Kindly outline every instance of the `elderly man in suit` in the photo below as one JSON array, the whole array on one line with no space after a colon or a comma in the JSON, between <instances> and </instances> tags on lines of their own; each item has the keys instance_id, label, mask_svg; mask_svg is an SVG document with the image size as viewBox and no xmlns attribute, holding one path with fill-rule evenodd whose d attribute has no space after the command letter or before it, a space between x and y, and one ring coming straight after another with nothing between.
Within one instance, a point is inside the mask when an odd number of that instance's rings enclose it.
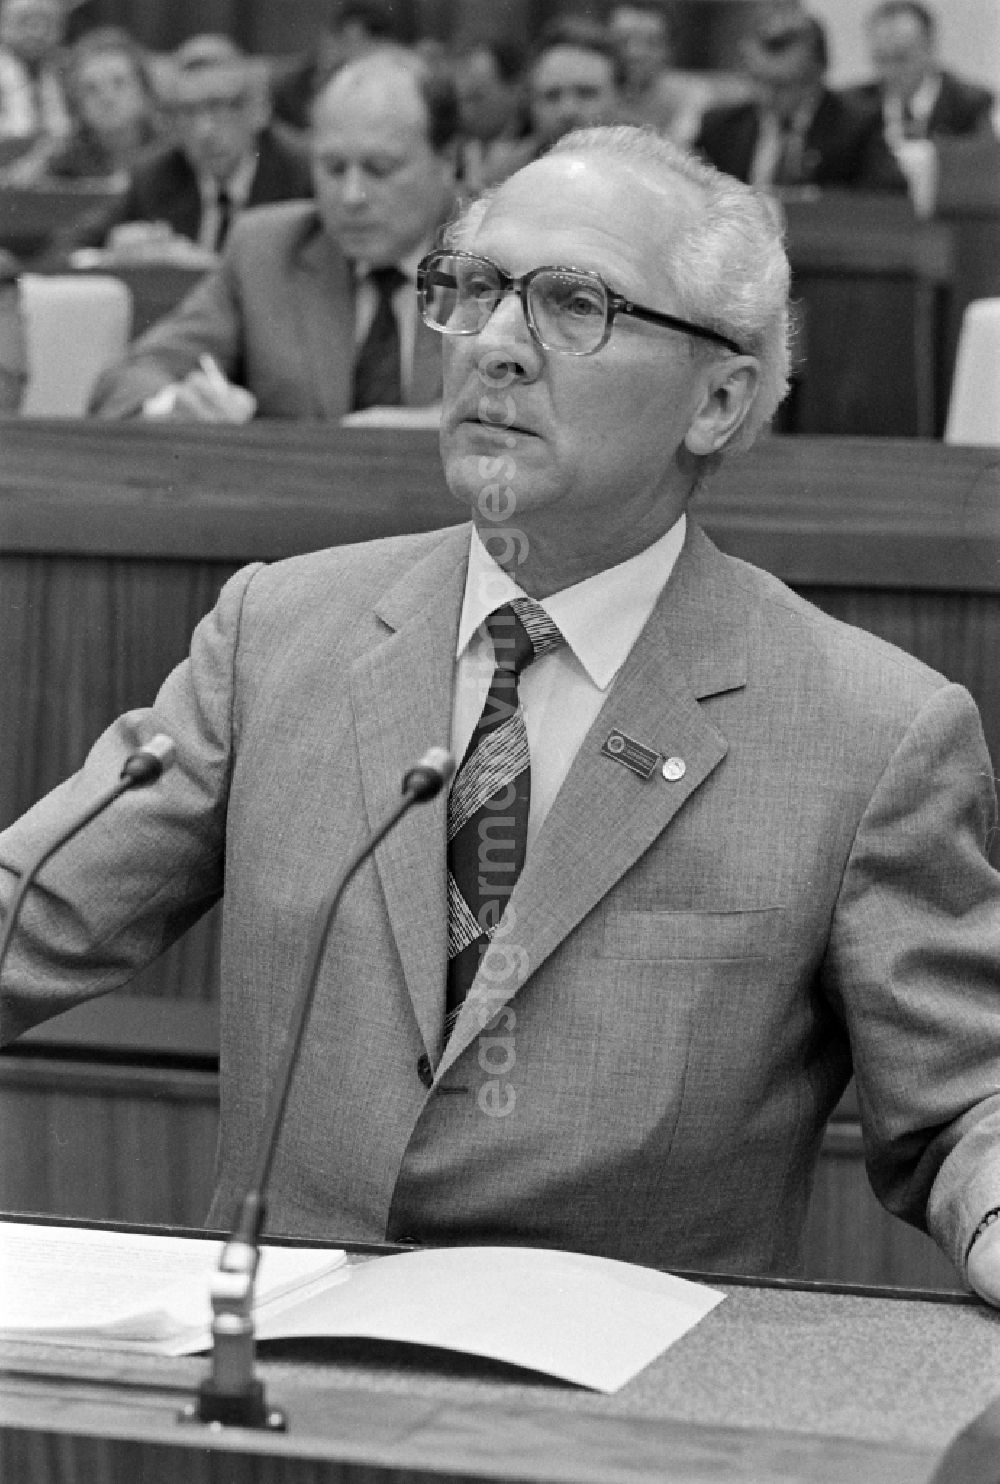
<instances>
[{"instance_id":1,"label":"elderly man in suit","mask_svg":"<svg viewBox=\"0 0 1000 1484\"><path fill-rule=\"evenodd\" d=\"M418 321L414 289L416 266L453 203L454 173L450 152L457 112L452 84L429 73L419 58L401 48L376 52L340 70L317 100L312 141L314 200L249 211L236 225L220 262L173 312L138 340L122 363L106 372L94 388L91 411L103 417L162 416L193 420L241 421L249 416L335 419L374 406L435 404L440 395L440 351L436 336Z\"/></svg>"},{"instance_id":2,"label":"elderly man in suit","mask_svg":"<svg viewBox=\"0 0 1000 1484\"><path fill-rule=\"evenodd\" d=\"M940 66L937 57L937 21L932 11L918 0L884 0L869 14L865 28L875 77L844 92L847 100L879 115L887 142L895 149L905 141L990 133L994 97L986 87L964 80Z\"/></svg>"},{"instance_id":3,"label":"elderly man in suit","mask_svg":"<svg viewBox=\"0 0 1000 1484\"><path fill-rule=\"evenodd\" d=\"M575 132L471 209L421 267L422 312L446 349L441 444L447 482L473 524L252 567L233 577L151 709L127 714L98 741L83 769L0 838L0 890L8 895L28 855L117 772L129 750L161 729L177 739L178 765L51 860L29 900L6 974L4 1035L11 1036L71 1001L118 985L217 898L223 897L222 1138L213 1220L227 1220L248 1177L310 933L331 879L398 798L402 773L429 742L448 740L461 762L450 791L387 837L343 897L322 962L310 1028L292 1087L269 1199L275 1229L312 1234L555 1245L653 1264L773 1272L793 1263L823 1125L854 1066L873 1185L890 1209L930 1230L987 1295L1000 1296L1000 1107L1000 881L983 852L996 815L990 761L970 696L904 653L827 617L765 573L720 553L689 515L691 497L719 459L752 443L786 386L788 266L768 203L649 132L625 126Z\"/></svg>"},{"instance_id":4,"label":"elderly man in suit","mask_svg":"<svg viewBox=\"0 0 1000 1484\"><path fill-rule=\"evenodd\" d=\"M693 147L717 168L753 184L778 190L806 187L904 191L907 183L883 137L879 121L868 111L852 107L824 83L829 60L826 33L820 22L792 5L779 6L767 15L744 46L745 68L758 96L750 100L706 109Z\"/></svg>"}]
</instances>

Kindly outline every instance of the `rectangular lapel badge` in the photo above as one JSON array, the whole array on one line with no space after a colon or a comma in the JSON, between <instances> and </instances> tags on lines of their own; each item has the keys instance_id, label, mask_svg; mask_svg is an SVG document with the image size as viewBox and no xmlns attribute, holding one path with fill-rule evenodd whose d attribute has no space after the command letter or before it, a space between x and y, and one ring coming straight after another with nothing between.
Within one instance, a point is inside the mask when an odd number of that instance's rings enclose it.
<instances>
[{"instance_id":1,"label":"rectangular lapel badge","mask_svg":"<svg viewBox=\"0 0 1000 1484\"><path fill-rule=\"evenodd\" d=\"M601 753L621 763L643 780L648 780L655 770L660 758L660 752L648 747L618 730L612 730L602 745Z\"/></svg>"}]
</instances>

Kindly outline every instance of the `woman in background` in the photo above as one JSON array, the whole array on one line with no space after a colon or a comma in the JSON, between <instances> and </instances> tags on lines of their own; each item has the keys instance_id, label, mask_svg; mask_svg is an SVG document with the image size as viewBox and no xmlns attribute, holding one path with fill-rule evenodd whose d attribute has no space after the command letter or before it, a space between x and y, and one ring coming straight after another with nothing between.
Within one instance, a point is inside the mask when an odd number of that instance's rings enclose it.
<instances>
[{"instance_id":1,"label":"woman in background","mask_svg":"<svg viewBox=\"0 0 1000 1484\"><path fill-rule=\"evenodd\" d=\"M90 179L124 187L132 165L163 138L163 126L158 99L147 60L134 39L122 28L108 27L86 32L69 52L65 77L67 98L74 124L73 134L64 147L49 159L46 174L59 179Z\"/></svg>"}]
</instances>

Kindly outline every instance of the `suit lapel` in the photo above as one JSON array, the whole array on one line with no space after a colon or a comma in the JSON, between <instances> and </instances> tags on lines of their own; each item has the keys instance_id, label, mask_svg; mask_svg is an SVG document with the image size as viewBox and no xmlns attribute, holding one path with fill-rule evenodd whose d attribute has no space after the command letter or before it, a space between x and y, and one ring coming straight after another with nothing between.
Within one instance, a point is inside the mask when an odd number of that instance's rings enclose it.
<instances>
[{"instance_id":1,"label":"suit lapel","mask_svg":"<svg viewBox=\"0 0 1000 1484\"><path fill-rule=\"evenodd\" d=\"M371 827L382 821L399 799L403 774L431 745L449 745L455 651L468 554L469 527L462 526L446 533L431 554L412 568L378 603L376 613L385 627L384 641L354 662L351 681L364 796ZM447 942L445 835L446 794L416 808L377 850L375 857L393 933L418 1024L429 1055L436 1061L442 1038Z\"/></svg>"},{"instance_id":2,"label":"suit lapel","mask_svg":"<svg viewBox=\"0 0 1000 1484\"><path fill-rule=\"evenodd\" d=\"M355 316L353 276L348 263L333 245L316 218L315 228L298 249L292 268L292 289L297 320L298 338L312 370L312 382L319 415L336 420L349 411L351 406Z\"/></svg>"},{"instance_id":3,"label":"suit lapel","mask_svg":"<svg viewBox=\"0 0 1000 1484\"><path fill-rule=\"evenodd\" d=\"M704 716L699 700L744 685L746 677L746 600L724 556L694 527L665 591L611 689L532 848L497 936L500 946L489 975L478 975L437 1069L440 1077L528 978L651 845L724 757L728 742ZM663 755L651 777L644 780L601 749L611 731L618 731ZM664 777L661 763L666 759L682 761L680 776Z\"/></svg>"}]
</instances>

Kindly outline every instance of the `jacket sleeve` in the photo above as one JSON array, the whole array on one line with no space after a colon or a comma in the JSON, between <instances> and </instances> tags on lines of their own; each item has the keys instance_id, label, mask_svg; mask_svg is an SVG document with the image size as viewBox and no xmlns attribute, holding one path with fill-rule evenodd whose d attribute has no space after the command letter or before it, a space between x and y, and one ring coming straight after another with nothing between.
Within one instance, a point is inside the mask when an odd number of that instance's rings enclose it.
<instances>
[{"instance_id":1,"label":"jacket sleeve","mask_svg":"<svg viewBox=\"0 0 1000 1484\"><path fill-rule=\"evenodd\" d=\"M244 598L258 566L243 569L226 584L216 606L195 629L189 657L168 676L152 707L123 714L96 742L80 771L45 797L0 836L0 910L9 903L24 865L75 815L116 779L127 755L160 731L172 736L177 748L176 763L155 783L128 792L48 862L25 899L0 987L0 1041L9 1041L33 1025L85 999L123 984L171 943L222 895L225 827L232 759L233 678Z\"/></svg>"},{"instance_id":2,"label":"jacket sleeve","mask_svg":"<svg viewBox=\"0 0 1000 1484\"><path fill-rule=\"evenodd\" d=\"M134 342L124 360L101 374L94 388L89 407L90 414L115 420L139 414L146 400L166 386L182 379L197 367L204 354L213 356L229 379L240 383L244 354L244 323L238 267L233 253L228 250L217 267L209 271L184 298L179 306Z\"/></svg>"},{"instance_id":3,"label":"jacket sleeve","mask_svg":"<svg viewBox=\"0 0 1000 1484\"><path fill-rule=\"evenodd\" d=\"M844 1012L851 1040L869 1177L879 1199L892 1213L930 1231L961 1272L972 1231L988 1207L1000 1204L1000 875L989 863L986 850L996 830L996 799L991 765L975 705L963 688L945 684L922 705L885 767L861 820L841 886L826 965L827 983Z\"/></svg>"}]
</instances>

